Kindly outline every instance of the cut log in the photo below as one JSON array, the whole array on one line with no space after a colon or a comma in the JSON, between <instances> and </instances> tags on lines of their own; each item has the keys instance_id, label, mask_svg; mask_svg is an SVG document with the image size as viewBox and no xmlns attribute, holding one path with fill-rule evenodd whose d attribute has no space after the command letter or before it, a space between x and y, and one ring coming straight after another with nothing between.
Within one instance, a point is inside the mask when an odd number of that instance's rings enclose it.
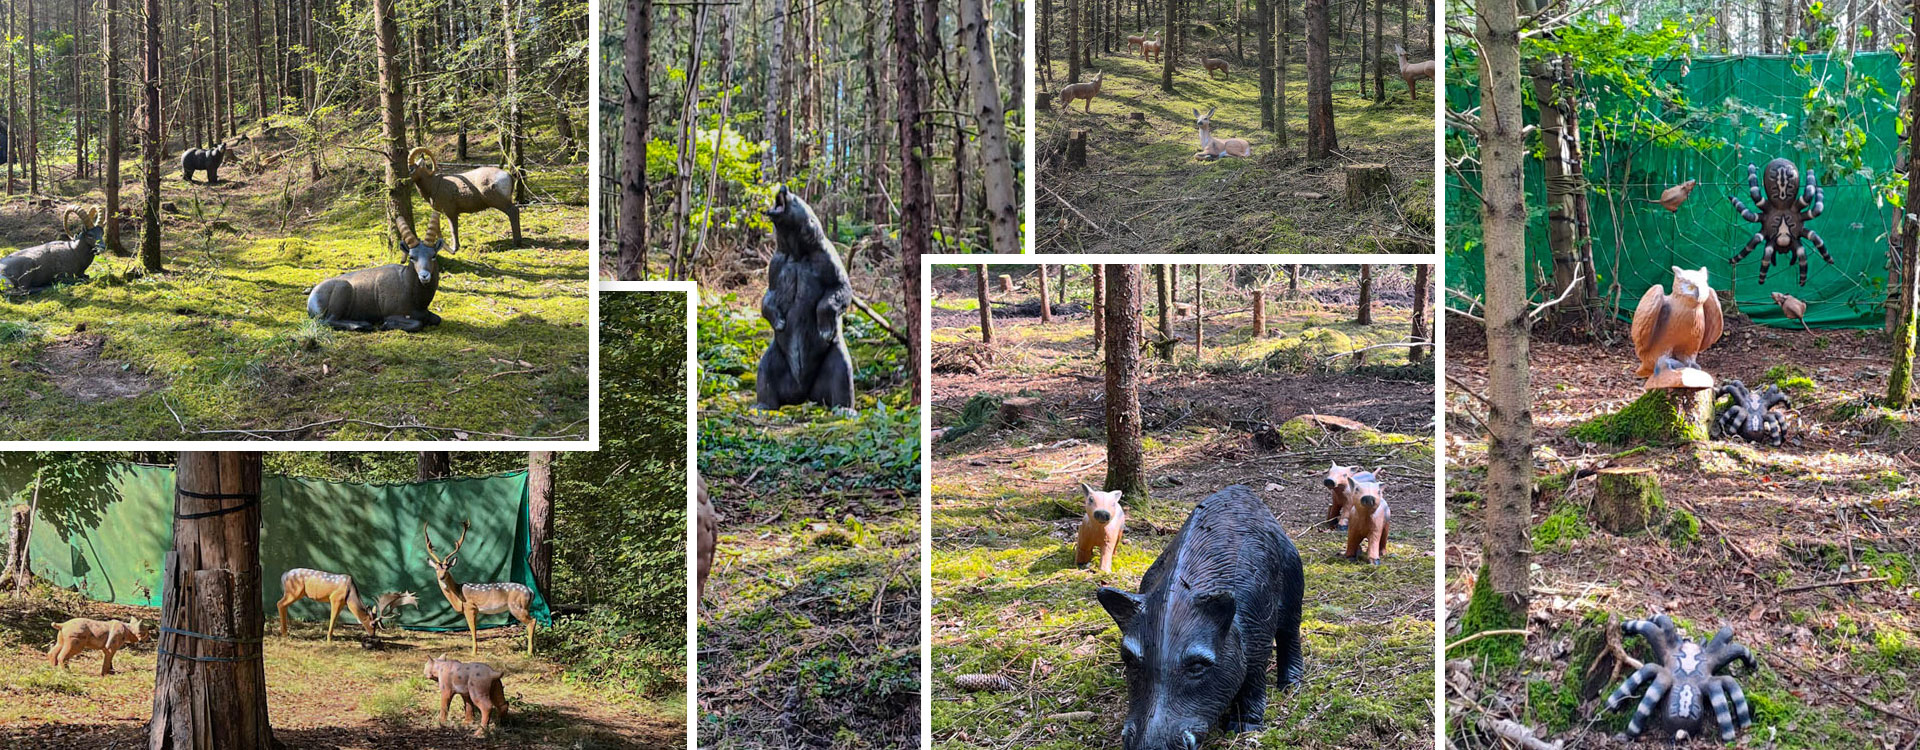
<instances>
[{"instance_id":1,"label":"cut log","mask_svg":"<svg viewBox=\"0 0 1920 750\"><path fill-rule=\"evenodd\" d=\"M1130 114L1130 120L1137 123L1146 123L1146 117L1143 112L1134 112Z\"/></svg>"},{"instance_id":2,"label":"cut log","mask_svg":"<svg viewBox=\"0 0 1920 750\"><path fill-rule=\"evenodd\" d=\"M1012 397L1004 400L1001 405L997 419L1000 425L1006 427L1018 426L1032 421L1038 410L1040 403L1038 399L1030 397Z\"/></svg>"},{"instance_id":3,"label":"cut log","mask_svg":"<svg viewBox=\"0 0 1920 750\"><path fill-rule=\"evenodd\" d=\"M1265 337L1266 327L1264 290L1255 290L1252 294L1253 322L1253 337L1257 339Z\"/></svg>"},{"instance_id":4,"label":"cut log","mask_svg":"<svg viewBox=\"0 0 1920 750\"><path fill-rule=\"evenodd\" d=\"M1363 430L1368 429L1366 425L1355 420L1336 416L1310 413L1301 415L1296 418L1311 424L1330 429L1343 430Z\"/></svg>"},{"instance_id":5,"label":"cut log","mask_svg":"<svg viewBox=\"0 0 1920 750\"><path fill-rule=\"evenodd\" d=\"M1067 165L1071 167L1086 167L1087 155L1087 131L1081 129L1070 131L1066 157Z\"/></svg>"},{"instance_id":6,"label":"cut log","mask_svg":"<svg viewBox=\"0 0 1920 750\"><path fill-rule=\"evenodd\" d=\"M1593 509L1594 520L1602 527L1616 534L1626 534L1644 530L1650 525L1654 512L1663 502L1657 474L1649 467L1610 467L1596 470L1597 487Z\"/></svg>"},{"instance_id":7,"label":"cut log","mask_svg":"<svg viewBox=\"0 0 1920 750\"><path fill-rule=\"evenodd\" d=\"M1387 165L1378 163L1348 164L1345 169L1347 207L1357 209L1372 205L1385 194L1392 177Z\"/></svg>"},{"instance_id":8,"label":"cut log","mask_svg":"<svg viewBox=\"0 0 1920 750\"><path fill-rule=\"evenodd\" d=\"M1002 273L999 277L1000 289L1003 294L1011 294L1014 290L1014 284L1011 275Z\"/></svg>"}]
</instances>

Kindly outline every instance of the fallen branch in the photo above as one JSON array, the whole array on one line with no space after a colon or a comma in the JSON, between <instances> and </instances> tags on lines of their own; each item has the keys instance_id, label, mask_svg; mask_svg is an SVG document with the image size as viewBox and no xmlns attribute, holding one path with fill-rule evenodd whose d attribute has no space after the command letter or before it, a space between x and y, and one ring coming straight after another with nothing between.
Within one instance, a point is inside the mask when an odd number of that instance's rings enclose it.
<instances>
[{"instance_id":1,"label":"fallen branch","mask_svg":"<svg viewBox=\"0 0 1920 750\"><path fill-rule=\"evenodd\" d=\"M1916 726L1920 726L1920 719L1890 707L1878 703L1860 696L1856 690L1836 686L1814 671L1802 671L1795 667L1794 672L1814 680L1830 690L1844 695L1858 704L1893 718L1900 719ZM1778 665L1773 665L1770 659L1768 663L1778 669Z\"/></svg>"},{"instance_id":2,"label":"fallen branch","mask_svg":"<svg viewBox=\"0 0 1920 750\"><path fill-rule=\"evenodd\" d=\"M1377 344L1347 352L1337 353L1326 358L1330 362L1334 359L1341 357L1348 356L1375 349L1401 347L1399 348L1433 347L1435 343L1429 342L1407 342L1397 342Z\"/></svg>"},{"instance_id":3,"label":"fallen branch","mask_svg":"<svg viewBox=\"0 0 1920 750\"><path fill-rule=\"evenodd\" d=\"M1559 296L1549 301L1536 306L1527 316L1527 320L1530 325L1538 320L1546 311L1567 299L1573 289L1584 280L1584 276L1576 275Z\"/></svg>"},{"instance_id":4,"label":"fallen branch","mask_svg":"<svg viewBox=\"0 0 1920 750\"><path fill-rule=\"evenodd\" d=\"M1820 583L1808 584L1781 589L1780 593L1785 594L1836 586L1850 585L1875 582L1884 582L1890 579L1886 576L1877 576L1840 580Z\"/></svg>"},{"instance_id":5,"label":"fallen branch","mask_svg":"<svg viewBox=\"0 0 1920 750\"><path fill-rule=\"evenodd\" d=\"M1498 719L1482 716L1477 724L1482 730L1513 742L1525 750L1561 750L1564 745L1560 741L1547 742L1538 738L1530 728L1507 719Z\"/></svg>"},{"instance_id":6,"label":"fallen branch","mask_svg":"<svg viewBox=\"0 0 1920 750\"><path fill-rule=\"evenodd\" d=\"M1066 208L1104 236L1113 236L1099 225L1090 219L1048 186L1041 184L1040 187L1057 200Z\"/></svg>"},{"instance_id":7,"label":"fallen branch","mask_svg":"<svg viewBox=\"0 0 1920 750\"><path fill-rule=\"evenodd\" d=\"M852 298L853 303L876 323L890 334L904 346L912 347L909 339L892 325L888 320L870 307L857 295Z\"/></svg>"},{"instance_id":8,"label":"fallen branch","mask_svg":"<svg viewBox=\"0 0 1920 750\"><path fill-rule=\"evenodd\" d=\"M1445 650L1449 651L1457 647L1484 637L1513 635L1524 636L1530 635L1530 631L1523 629L1503 629L1501 630L1488 630L1479 632L1467 637L1451 643L1447 645Z\"/></svg>"}]
</instances>

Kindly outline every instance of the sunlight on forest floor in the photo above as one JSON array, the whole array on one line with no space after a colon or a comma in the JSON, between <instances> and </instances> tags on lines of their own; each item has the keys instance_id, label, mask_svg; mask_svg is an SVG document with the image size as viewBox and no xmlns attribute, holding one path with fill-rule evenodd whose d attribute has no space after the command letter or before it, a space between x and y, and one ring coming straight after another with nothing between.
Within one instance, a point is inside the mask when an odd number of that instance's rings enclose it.
<instances>
[{"instance_id":1,"label":"sunlight on forest floor","mask_svg":"<svg viewBox=\"0 0 1920 750\"><path fill-rule=\"evenodd\" d=\"M217 186L182 183L177 168L168 168L163 180L163 274L143 275L136 258L101 254L86 280L23 297L0 298L0 354L20 364L0 370L0 405L11 415L0 431L7 438L155 439L188 437L203 429L285 429L345 416L386 424L424 424L460 430L423 432L352 424L325 426L287 436L307 439L484 438L490 432L529 435L585 434L587 268L584 163L529 171L531 204L521 209L525 248L513 249L507 219L497 211L465 215L461 227L466 246L442 257L443 281L432 307L446 322L421 333L342 333L313 323L306 314L306 294L315 283L340 273L400 260L386 244L382 206L366 186L379 181L379 163L360 152L326 168L320 182L308 183L306 162L290 157L266 166L262 161L288 144L259 137L246 143ZM0 205L0 253L50 240L59 232L59 213L17 196ZM137 163L128 161L122 206L141 206ZM98 191L61 193L58 201L100 206L104 200ZM138 221L125 221L121 244L131 253L139 249ZM430 208L416 197L417 225L424 234Z\"/></svg>"},{"instance_id":2,"label":"sunlight on forest floor","mask_svg":"<svg viewBox=\"0 0 1920 750\"><path fill-rule=\"evenodd\" d=\"M385 631L388 650L370 651L360 645L361 628L344 614L331 644L325 641L325 622L295 622L288 638L279 637L277 621L269 624L265 643L269 714L277 737L294 748L539 748L564 749L678 746L684 735L684 705L676 701L646 701L566 676L566 666L540 656L537 636L535 657L524 655L525 630L517 626L482 630L479 656L470 655L466 632ZM86 601L68 593L41 591L54 597L0 601L0 736L11 747L33 747L40 741L51 747L143 747L154 687L155 642L151 639L115 654L115 675L100 676L100 652L87 652L59 670L45 663L54 624L73 616L112 619L138 618L151 629L159 610ZM425 659L443 654L452 659L485 662L503 671L509 708L505 723L485 740L472 738L473 725L462 724L462 702L456 697L446 725L438 724L438 687L421 674Z\"/></svg>"},{"instance_id":3,"label":"sunlight on forest floor","mask_svg":"<svg viewBox=\"0 0 1920 750\"><path fill-rule=\"evenodd\" d=\"M1257 71L1238 65L1224 78L1206 76L1197 65L1175 68L1175 94L1160 91L1160 64L1118 54L1095 58L1092 70L1105 73L1090 115L1083 99L1064 113L1057 105L1036 114L1037 157L1042 166L1037 215L1033 218L1038 252L1427 252L1433 237L1432 113L1429 89L1419 102L1410 102L1404 88L1389 87L1390 96L1382 104L1360 96L1348 81L1336 82L1334 104L1341 158L1317 162L1305 161L1305 65L1288 66L1288 146L1281 149L1273 133L1260 128ZM1355 210L1345 205L1344 165L1365 162L1385 163L1393 174L1392 197ZM1211 109L1215 138L1243 138L1251 143L1252 159L1198 160L1199 142L1193 111ZM1071 130L1087 130L1088 160L1085 168L1065 168L1062 156ZM1055 62L1053 94L1066 84L1064 63ZM1144 123L1128 119L1132 113L1144 114Z\"/></svg>"},{"instance_id":4,"label":"sunlight on forest floor","mask_svg":"<svg viewBox=\"0 0 1920 750\"><path fill-rule=\"evenodd\" d=\"M1245 363L1261 346L1245 341L1251 317L1244 299L1235 295L1220 313L1208 312L1208 339L1226 344L1193 361L1190 332L1177 363L1147 362L1140 390L1151 499L1127 497L1128 527L1109 575L1072 565L1072 540L1080 518L1077 482L1099 483L1105 469L1099 370L1091 345L1091 319L1083 313L1058 315L1050 326L1033 317L995 317L995 350L1019 353L979 375L935 375L932 385L935 430L955 425L970 400L1024 395L1040 399L1039 417L1017 428L990 423L958 438L937 442L932 460L934 516L934 736L937 747L1093 748L1114 746L1127 705L1115 649L1117 629L1091 596L1098 584L1136 590L1140 577L1200 499L1232 483L1248 484L1268 503L1301 552L1307 584L1303 627L1307 676L1290 692L1269 694L1268 730L1248 739L1266 748L1420 748L1431 744L1433 517L1432 385L1356 374L1255 375ZM1382 466L1394 523L1380 567L1344 560L1345 534L1314 528L1328 505L1320 479L1330 461ZM1372 428L1355 432L1298 434L1282 452L1262 450L1251 443L1248 421L1276 424L1308 412L1353 418ZM1269 302L1271 341L1314 327L1350 327L1353 305ZM955 295L936 301L935 339L978 341L978 330L961 329L974 313L937 307L966 299ZM1404 340L1409 311L1404 300L1396 308L1376 301L1374 333L1386 340ZM1002 674L1015 684L1011 691L959 692L953 674ZM1351 286L1351 276L1303 282L1304 301ZM1053 718L1076 710L1093 712L1091 721ZM1083 281L1069 300L1086 301Z\"/></svg>"}]
</instances>

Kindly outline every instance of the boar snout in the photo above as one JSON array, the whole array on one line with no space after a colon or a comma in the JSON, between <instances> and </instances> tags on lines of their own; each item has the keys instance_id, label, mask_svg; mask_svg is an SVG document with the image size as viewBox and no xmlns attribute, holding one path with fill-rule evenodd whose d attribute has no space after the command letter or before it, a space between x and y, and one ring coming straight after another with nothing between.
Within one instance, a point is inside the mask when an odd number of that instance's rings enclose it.
<instances>
[{"instance_id":1,"label":"boar snout","mask_svg":"<svg viewBox=\"0 0 1920 750\"><path fill-rule=\"evenodd\" d=\"M1111 519L1111 512L1105 509L1097 509L1091 512L1091 516L1097 521L1101 523L1108 523Z\"/></svg>"},{"instance_id":2,"label":"boar snout","mask_svg":"<svg viewBox=\"0 0 1920 750\"><path fill-rule=\"evenodd\" d=\"M1331 488L1337 485L1334 479L1329 477L1323 479L1323 483L1325 487Z\"/></svg>"},{"instance_id":3,"label":"boar snout","mask_svg":"<svg viewBox=\"0 0 1920 750\"><path fill-rule=\"evenodd\" d=\"M1378 497L1374 495L1364 495L1361 499L1362 505L1369 510L1375 508L1378 502Z\"/></svg>"},{"instance_id":4,"label":"boar snout","mask_svg":"<svg viewBox=\"0 0 1920 750\"><path fill-rule=\"evenodd\" d=\"M1167 722L1160 728L1149 727L1147 732L1135 731L1135 723L1129 722L1123 730L1122 737L1124 750L1196 750L1211 727L1204 722Z\"/></svg>"}]
</instances>

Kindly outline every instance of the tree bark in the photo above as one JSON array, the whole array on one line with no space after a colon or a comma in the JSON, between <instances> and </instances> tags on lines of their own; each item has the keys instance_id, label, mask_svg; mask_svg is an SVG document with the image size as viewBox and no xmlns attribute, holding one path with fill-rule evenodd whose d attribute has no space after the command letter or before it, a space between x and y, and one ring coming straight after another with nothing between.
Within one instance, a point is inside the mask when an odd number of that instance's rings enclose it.
<instances>
[{"instance_id":1,"label":"tree bark","mask_svg":"<svg viewBox=\"0 0 1920 750\"><path fill-rule=\"evenodd\" d=\"M1162 58L1162 67L1161 88L1164 92L1174 93L1173 74L1178 51L1174 48L1176 37L1176 15L1175 0L1162 0L1164 16L1162 43L1160 54Z\"/></svg>"},{"instance_id":2,"label":"tree bark","mask_svg":"<svg viewBox=\"0 0 1920 750\"><path fill-rule=\"evenodd\" d=\"M1427 310L1430 304L1431 270L1432 266L1425 264L1416 265L1411 316L1410 340L1416 342L1430 341L1427 320ZM1430 348L1417 346L1409 348L1409 362L1417 364L1423 362L1431 352Z\"/></svg>"},{"instance_id":3,"label":"tree bark","mask_svg":"<svg viewBox=\"0 0 1920 750\"><path fill-rule=\"evenodd\" d=\"M1157 289L1157 311L1161 336L1167 342L1157 350L1162 361L1172 362L1174 358L1174 339L1172 308L1173 308L1172 291L1171 266L1167 264L1154 264Z\"/></svg>"},{"instance_id":4,"label":"tree bark","mask_svg":"<svg viewBox=\"0 0 1920 750\"><path fill-rule=\"evenodd\" d=\"M161 61L160 26L160 0L145 0L145 39L146 53L143 78L145 115L144 134L145 156L143 168L145 213L140 258L144 271L156 274L164 270L160 244L160 161L162 149L161 118L161 101L159 83Z\"/></svg>"},{"instance_id":5,"label":"tree bark","mask_svg":"<svg viewBox=\"0 0 1920 750\"><path fill-rule=\"evenodd\" d=\"M148 750L266 750L279 747L269 723L261 641L264 623L259 552L261 454L228 452L181 452L178 457L172 551L165 557L161 627L186 632L160 633Z\"/></svg>"},{"instance_id":6,"label":"tree bark","mask_svg":"<svg viewBox=\"0 0 1920 750\"><path fill-rule=\"evenodd\" d=\"M763 151L763 175L767 176L769 182L783 181L790 173L791 161L788 116L786 108L785 65L788 0L773 0L769 20L772 26L767 30L768 58L768 71L765 87L763 119L763 142L771 147ZM912 23L913 10L909 7L906 11L908 24ZM894 18L896 25L901 21L897 7ZM906 39L912 40L912 32L909 28ZM896 43L899 39L900 29L896 28Z\"/></svg>"},{"instance_id":7,"label":"tree bark","mask_svg":"<svg viewBox=\"0 0 1920 750\"><path fill-rule=\"evenodd\" d=\"M1037 278L1038 282L1038 301L1040 305L1040 319L1042 324L1048 324L1052 323L1051 300L1049 292L1049 282L1046 264L1040 264L1038 268Z\"/></svg>"},{"instance_id":8,"label":"tree bark","mask_svg":"<svg viewBox=\"0 0 1920 750\"><path fill-rule=\"evenodd\" d=\"M262 31L261 0L252 0L252 11L251 24L257 106L254 118L257 121L265 118L270 110L268 103L268 94L266 82L266 71L265 48Z\"/></svg>"},{"instance_id":9,"label":"tree bark","mask_svg":"<svg viewBox=\"0 0 1920 750\"><path fill-rule=\"evenodd\" d=\"M554 488L552 471L554 456L553 451L530 451L528 455L529 474L528 481L531 552L529 559L530 571L537 587L545 597L552 597L551 578L553 555L551 539L554 517Z\"/></svg>"},{"instance_id":10,"label":"tree bark","mask_svg":"<svg viewBox=\"0 0 1920 750\"><path fill-rule=\"evenodd\" d=\"M107 221L104 228L103 242L110 252L117 254L122 253L119 216L120 205L120 174L121 126L117 79L119 46L116 42L117 0L104 0L104 10L102 14L104 60L103 69L106 139L103 156L105 164L102 183Z\"/></svg>"},{"instance_id":11,"label":"tree bark","mask_svg":"<svg viewBox=\"0 0 1920 750\"><path fill-rule=\"evenodd\" d=\"M1258 56L1259 60L1259 103L1262 130L1274 128L1275 51L1274 15L1269 6L1270 0L1255 0L1255 13L1259 20Z\"/></svg>"},{"instance_id":12,"label":"tree bark","mask_svg":"<svg viewBox=\"0 0 1920 750\"><path fill-rule=\"evenodd\" d=\"M1917 326L1920 322L1920 253L1915 252L1920 246L1920 227L1911 218L1901 221L1901 241L1906 257L1906 267L1903 275L1901 306L1904 312L1902 324L1896 329L1892 366L1890 370L1887 407L1896 410L1905 409L1912 400L1912 374ZM1908 137L1908 175L1920 170L1920 142ZM1909 44L1920 39L1920 0L1914 0L1910 15L1912 35L1908 39ZM1913 123L1920 123L1920 86L1910 92L1908 115ZM1912 201L1920 198L1920 181L1909 179L1906 206L1917 206Z\"/></svg>"},{"instance_id":13,"label":"tree bark","mask_svg":"<svg viewBox=\"0 0 1920 750\"><path fill-rule=\"evenodd\" d=\"M1565 300L1550 313L1557 319L1585 313L1587 284L1574 282L1588 280L1592 275L1582 262L1582 239L1576 206L1578 195L1574 186L1581 184L1579 134L1577 126L1563 115L1573 111L1576 102L1561 100L1565 90L1555 86L1556 73L1552 65L1542 61L1534 66L1532 80L1536 101L1548 103L1538 108L1538 127L1545 155L1542 161L1545 176L1549 250L1552 258L1553 282L1547 298L1552 299L1572 286Z\"/></svg>"},{"instance_id":14,"label":"tree bark","mask_svg":"<svg viewBox=\"0 0 1920 750\"><path fill-rule=\"evenodd\" d=\"M916 22L914 4L904 1L894 3L892 16L899 101L898 127L902 165L901 245L902 287L905 296L903 328L909 339L907 362L920 362L920 257L931 247L932 225L932 187L926 161L931 157L931 135L928 124L923 121L927 91L915 36ZM916 387L916 403L920 393Z\"/></svg>"},{"instance_id":15,"label":"tree bark","mask_svg":"<svg viewBox=\"0 0 1920 750\"><path fill-rule=\"evenodd\" d=\"M669 276L674 279L689 278L684 255L693 206L692 184L696 173L696 144L694 126L700 94L700 72L703 65L703 39L707 22L707 4L699 3L690 10L694 16L685 77L686 84L681 93L680 115L677 119L678 141L676 167L674 177L674 214L670 236L671 260Z\"/></svg>"},{"instance_id":16,"label":"tree bark","mask_svg":"<svg viewBox=\"0 0 1920 750\"><path fill-rule=\"evenodd\" d=\"M650 114L650 41L652 21L652 0L626 0L625 11L626 34L623 48L626 80L623 103L620 179L622 188L619 218L619 254L616 260L616 277L621 280L639 280L645 278L648 246L648 186L645 172Z\"/></svg>"},{"instance_id":17,"label":"tree bark","mask_svg":"<svg viewBox=\"0 0 1920 750\"><path fill-rule=\"evenodd\" d=\"M1141 271L1140 265L1114 265L1105 270L1106 304L1104 311L1106 340L1105 424L1107 441L1107 476L1104 485L1107 490L1120 490L1131 503L1141 503L1148 498L1141 440L1141 417L1138 387L1142 325L1139 294Z\"/></svg>"},{"instance_id":18,"label":"tree bark","mask_svg":"<svg viewBox=\"0 0 1920 750\"><path fill-rule=\"evenodd\" d=\"M87 174L86 145L85 88L83 84L82 45L85 38L85 6L81 0L73 0L73 19L75 31L71 45L70 58L73 84L72 113L74 123L75 163L75 180L84 180Z\"/></svg>"},{"instance_id":19,"label":"tree bark","mask_svg":"<svg viewBox=\"0 0 1920 750\"><path fill-rule=\"evenodd\" d=\"M1195 332L1195 353L1197 362L1204 358L1204 317L1202 281L1202 265L1196 263L1193 267L1193 280L1194 296L1193 301Z\"/></svg>"},{"instance_id":20,"label":"tree bark","mask_svg":"<svg viewBox=\"0 0 1920 750\"><path fill-rule=\"evenodd\" d=\"M396 247L401 248L418 239L412 204L413 187L408 178L410 171L407 164L408 151L403 86L406 75L400 55L398 26L393 0L373 0L378 26L377 44L378 82L381 94L382 129L387 152L386 177L387 183L387 213Z\"/></svg>"},{"instance_id":21,"label":"tree bark","mask_svg":"<svg viewBox=\"0 0 1920 750\"><path fill-rule=\"evenodd\" d=\"M1372 321L1372 283L1371 264L1361 264L1358 295L1356 323L1360 325L1370 325Z\"/></svg>"},{"instance_id":22,"label":"tree bark","mask_svg":"<svg viewBox=\"0 0 1920 750\"><path fill-rule=\"evenodd\" d=\"M1287 110L1287 91L1290 39L1288 25L1290 14L1290 0L1269 0L1274 4L1276 13L1276 58L1278 65L1276 80L1274 127L1278 147L1284 150L1288 145Z\"/></svg>"},{"instance_id":23,"label":"tree bark","mask_svg":"<svg viewBox=\"0 0 1920 750\"><path fill-rule=\"evenodd\" d=\"M28 61L28 72L27 87L29 96L27 166L29 178L29 195L40 193L38 165L39 126L38 93L41 87L39 82L37 60L34 41L37 29L36 16L36 5L34 0L26 0L26 36L24 40Z\"/></svg>"},{"instance_id":24,"label":"tree bark","mask_svg":"<svg viewBox=\"0 0 1920 750\"><path fill-rule=\"evenodd\" d=\"M1483 53L1479 61L1483 108L1479 137L1483 167L1482 204L1487 298L1485 321L1488 363L1489 437L1484 546L1490 588L1512 621L1524 621L1530 594L1530 507L1532 480L1528 302L1525 255L1526 208L1522 166L1526 153L1523 130L1517 6L1515 0L1488 0L1477 5L1475 36Z\"/></svg>"},{"instance_id":25,"label":"tree bark","mask_svg":"<svg viewBox=\"0 0 1920 750\"><path fill-rule=\"evenodd\" d=\"M519 79L518 30L519 14L513 0L501 0L502 25L501 30L503 41L506 96L506 129L502 151L510 171L521 174L524 164L524 130ZM518 203L526 203L526 179L517 179L513 181L515 187L513 200Z\"/></svg>"},{"instance_id":26,"label":"tree bark","mask_svg":"<svg viewBox=\"0 0 1920 750\"><path fill-rule=\"evenodd\" d=\"M1107 294L1105 278L1105 267L1098 264L1089 265L1092 277L1091 281L1094 331L1093 340L1095 353L1099 353L1106 342L1106 320Z\"/></svg>"},{"instance_id":27,"label":"tree bark","mask_svg":"<svg viewBox=\"0 0 1920 750\"><path fill-rule=\"evenodd\" d=\"M1083 75L1081 49L1081 10L1082 0L1067 0L1068 16L1068 31L1067 35L1068 53L1068 82L1080 83Z\"/></svg>"},{"instance_id":28,"label":"tree bark","mask_svg":"<svg viewBox=\"0 0 1920 750\"><path fill-rule=\"evenodd\" d=\"M1329 39L1328 0L1306 0L1308 89L1308 133L1307 156L1314 159L1326 158L1339 148L1335 132L1331 90L1332 86Z\"/></svg>"},{"instance_id":29,"label":"tree bark","mask_svg":"<svg viewBox=\"0 0 1920 750\"><path fill-rule=\"evenodd\" d=\"M1253 339L1264 338L1266 330L1265 297L1264 289L1256 289L1252 291L1253 325Z\"/></svg>"},{"instance_id":30,"label":"tree bark","mask_svg":"<svg viewBox=\"0 0 1920 750\"><path fill-rule=\"evenodd\" d=\"M993 324L990 293L988 278L989 268L986 264L980 264L975 267L977 272L976 289L982 342L989 345L993 343Z\"/></svg>"},{"instance_id":31,"label":"tree bark","mask_svg":"<svg viewBox=\"0 0 1920 750\"><path fill-rule=\"evenodd\" d=\"M424 481L447 478L453 475L450 453L446 451L418 451L417 456L417 480Z\"/></svg>"},{"instance_id":32,"label":"tree bark","mask_svg":"<svg viewBox=\"0 0 1920 750\"><path fill-rule=\"evenodd\" d=\"M983 0L960 0L961 33L968 49L967 55L980 135L980 147L986 194L986 209L993 252L1001 254L1018 254L1023 251L1018 221L1020 202L1009 156L1004 121L1004 108L1000 95L988 21Z\"/></svg>"}]
</instances>

